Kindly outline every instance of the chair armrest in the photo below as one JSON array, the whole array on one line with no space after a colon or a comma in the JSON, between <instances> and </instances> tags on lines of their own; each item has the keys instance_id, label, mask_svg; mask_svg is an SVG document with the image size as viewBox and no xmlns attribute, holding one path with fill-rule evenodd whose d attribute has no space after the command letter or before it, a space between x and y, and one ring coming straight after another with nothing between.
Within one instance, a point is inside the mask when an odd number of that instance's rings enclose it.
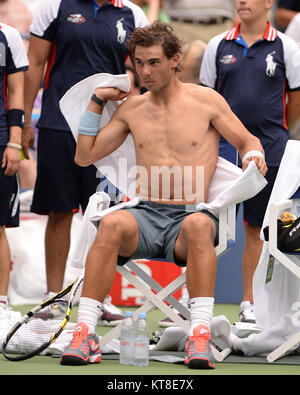
<instances>
[{"instance_id":1,"label":"chair armrest","mask_svg":"<svg viewBox=\"0 0 300 395\"><path fill-rule=\"evenodd\" d=\"M219 212L219 244L215 247L216 255L219 257L226 252L227 249L232 247L235 241L236 225L236 205L227 207L221 208Z\"/></svg>"}]
</instances>

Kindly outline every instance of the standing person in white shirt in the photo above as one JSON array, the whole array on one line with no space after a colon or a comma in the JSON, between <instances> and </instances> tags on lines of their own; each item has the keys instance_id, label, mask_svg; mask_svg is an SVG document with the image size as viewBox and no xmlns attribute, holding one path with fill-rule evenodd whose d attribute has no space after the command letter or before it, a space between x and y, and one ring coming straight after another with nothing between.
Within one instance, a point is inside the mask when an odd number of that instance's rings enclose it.
<instances>
[{"instance_id":1,"label":"standing person in white shirt","mask_svg":"<svg viewBox=\"0 0 300 395\"><path fill-rule=\"evenodd\" d=\"M241 304L240 317L242 321L255 322L255 317L253 304L252 281L261 253L263 243L260 239L260 232L268 202L286 144L289 138L289 131L293 126L300 115L300 64L297 54L299 50L296 43L284 34L277 31L268 20L268 14L275 0L236 0L237 12L241 22L232 29L214 37L209 43L205 52L201 68L200 77L201 84L213 88L225 98L232 110L252 134L259 138L265 150L266 160L269 169L267 175L268 185L259 194L243 203L246 240L246 244L243 257L244 290L243 299ZM225 139L220 138L220 156L234 163L241 165L240 159L237 158L237 151Z\"/></svg>"},{"instance_id":2,"label":"standing person in white shirt","mask_svg":"<svg viewBox=\"0 0 300 395\"><path fill-rule=\"evenodd\" d=\"M6 227L15 227L19 226L19 196L18 183L16 174L19 168L21 160L22 138L22 134L24 115L24 73L28 68L28 61L25 48L20 35L18 31L12 27L0 22L0 89L3 94L0 98L0 161L1 165L0 170L0 314L9 308L7 296L9 283L9 277L11 261L10 256L10 249L6 235Z\"/></svg>"}]
</instances>

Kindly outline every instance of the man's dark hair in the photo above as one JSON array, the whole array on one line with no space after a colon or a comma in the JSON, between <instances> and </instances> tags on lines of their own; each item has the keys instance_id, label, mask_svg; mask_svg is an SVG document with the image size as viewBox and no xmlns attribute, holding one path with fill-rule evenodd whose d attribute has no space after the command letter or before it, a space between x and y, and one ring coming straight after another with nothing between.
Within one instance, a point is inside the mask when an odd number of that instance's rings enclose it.
<instances>
[{"instance_id":1,"label":"man's dark hair","mask_svg":"<svg viewBox=\"0 0 300 395\"><path fill-rule=\"evenodd\" d=\"M152 24L148 26L142 28L138 28L134 30L126 44L129 50L131 59L133 64L135 64L135 50L136 46L149 47L156 45L162 45L163 52L168 59L172 58L177 53L181 55L182 53L183 42L176 36L173 29L171 25L161 22L157 20ZM179 72L183 70L183 66L181 61L175 69L176 72Z\"/></svg>"}]
</instances>

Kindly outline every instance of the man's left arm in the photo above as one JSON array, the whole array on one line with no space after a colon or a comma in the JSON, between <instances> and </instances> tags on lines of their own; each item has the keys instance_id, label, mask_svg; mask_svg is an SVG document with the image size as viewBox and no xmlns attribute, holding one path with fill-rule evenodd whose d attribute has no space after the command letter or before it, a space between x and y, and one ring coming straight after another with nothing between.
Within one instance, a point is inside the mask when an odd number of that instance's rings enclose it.
<instances>
[{"instance_id":1,"label":"man's left arm","mask_svg":"<svg viewBox=\"0 0 300 395\"><path fill-rule=\"evenodd\" d=\"M207 93L206 98L211 108L214 108L214 114L210 122L213 127L232 145L237 149L242 159L242 166L244 171L253 159L254 160L260 172L265 175L267 171L267 167L264 155L264 151L259 139L250 133L238 118L232 111L224 98L214 90L210 89Z\"/></svg>"},{"instance_id":2,"label":"man's left arm","mask_svg":"<svg viewBox=\"0 0 300 395\"><path fill-rule=\"evenodd\" d=\"M14 28L7 25L2 26L2 31L6 37L8 46L7 50L6 59L7 97L7 102L8 106L7 117L7 121L9 132L9 140L6 148L3 154L1 166L5 169L5 175L11 176L17 172L18 170L21 158L21 141L24 116L24 73L28 68L28 60L25 47L19 32Z\"/></svg>"},{"instance_id":3,"label":"man's left arm","mask_svg":"<svg viewBox=\"0 0 300 395\"><path fill-rule=\"evenodd\" d=\"M161 3L160 0L145 0L148 6L148 11L147 16L150 24L152 24L155 20L159 19L159 15Z\"/></svg>"}]
</instances>

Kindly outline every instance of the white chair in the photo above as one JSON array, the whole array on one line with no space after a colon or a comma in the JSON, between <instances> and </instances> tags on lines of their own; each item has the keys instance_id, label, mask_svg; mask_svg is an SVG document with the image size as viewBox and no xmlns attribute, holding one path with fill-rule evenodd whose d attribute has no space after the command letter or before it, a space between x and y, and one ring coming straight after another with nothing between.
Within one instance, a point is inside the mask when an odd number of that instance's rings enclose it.
<instances>
[{"instance_id":1,"label":"white chair","mask_svg":"<svg viewBox=\"0 0 300 395\"><path fill-rule=\"evenodd\" d=\"M269 251L272 256L296 276L300 281L300 253L285 253L279 250L277 243L278 238L277 231L277 220L280 216L283 211L288 211L294 207L296 201L300 206L300 200L295 201L292 197L291 199L285 200L279 203L274 203L270 204L269 227ZM300 331L299 331L278 347L273 351L267 355L267 359L269 362L273 362L285 355L288 351L295 347L300 341ZM300 197L300 188L294 196Z\"/></svg>"},{"instance_id":2,"label":"white chair","mask_svg":"<svg viewBox=\"0 0 300 395\"><path fill-rule=\"evenodd\" d=\"M132 260L122 266L118 266L116 270L141 292L142 295L146 296L147 301L135 311L134 318L137 318L139 312L149 312L156 308L160 310L188 334L190 326L189 317L189 310L176 300L172 295L185 284L186 280L185 271L165 287L163 287L159 284L142 269L136 261ZM215 249L218 258L234 245L235 241L236 206L234 205L229 207L221 209L219 215L219 242ZM214 345L213 350L214 357L218 361L222 361L230 352L231 350L219 343ZM100 339L102 346L120 335L121 323ZM186 320L182 319L173 309L175 309L184 316Z\"/></svg>"},{"instance_id":3,"label":"white chair","mask_svg":"<svg viewBox=\"0 0 300 395\"><path fill-rule=\"evenodd\" d=\"M211 181L208 193L208 203L198 203L198 209L210 210L218 215L219 221L219 242L215 249L218 258L225 253L227 249L233 246L235 241L236 204L252 197L258 193L267 183L265 179L259 172L253 161L244 172L223 158L219 158L214 176ZM149 312L155 308L159 309L187 333L189 329L189 311L182 306L172 295L186 283L185 272L164 288L144 273L135 261L131 261L122 266L118 266L116 270L141 292L147 299L146 303L137 309L135 317L142 311ZM85 213L80 234L71 258L72 267L78 269L84 266L88 251L97 232L99 221L106 215L115 210L126 207L134 207L138 202L138 198L132 197L129 202L125 202L113 207L105 209L105 203L100 192L92 195ZM102 346L120 335L120 324L104 336L101 340ZM215 359L221 361L230 351L227 347L223 350L224 345L219 343L214 349ZM173 307L185 316L188 320L183 320L174 312Z\"/></svg>"}]
</instances>

